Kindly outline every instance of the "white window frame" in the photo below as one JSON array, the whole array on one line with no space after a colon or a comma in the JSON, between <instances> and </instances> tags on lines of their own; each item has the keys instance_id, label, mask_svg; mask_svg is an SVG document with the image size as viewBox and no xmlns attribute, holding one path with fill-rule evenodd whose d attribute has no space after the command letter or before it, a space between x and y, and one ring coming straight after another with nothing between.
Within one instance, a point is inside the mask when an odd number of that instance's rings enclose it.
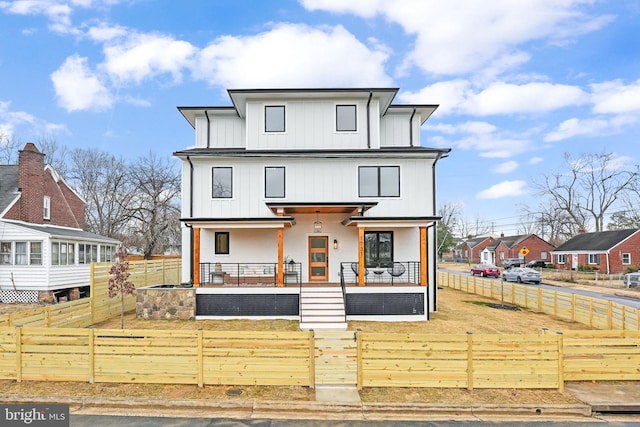
<instances>
[{"instance_id":1,"label":"white window frame","mask_svg":"<svg viewBox=\"0 0 640 427\"><path fill-rule=\"evenodd\" d=\"M590 265L599 265L600 263L600 254L598 253L591 253L587 254L587 264Z\"/></svg>"},{"instance_id":2,"label":"white window frame","mask_svg":"<svg viewBox=\"0 0 640 427\"><path fill-rule=\"evenodd\" d=\"M631 259L632 261L631 253L622 253L621 258L622 264L625 265L631 265L632 263ZM626 262L625 260L626 257Z\"/></svg>"},{"instance_id":3,"label":"white window frame","mask_svg":"<svg viewBox=\"0 0 640 427\"><path fill-rule=\"evenodd\" d=\"M48 220L52 219L51 218L51 203L50 196L44 196L43 201L43 219Z\"/></svg>"},{"instance_id":4,"label":"white window frame","mask_svg":"<svg viewBox=\"0 0 640 427\"><path fill-rule=\"evenodd\" d=\"M557 264L566 264L567 256L566 254L557 254L556 257Z\"/></svg>"}]
</instances>

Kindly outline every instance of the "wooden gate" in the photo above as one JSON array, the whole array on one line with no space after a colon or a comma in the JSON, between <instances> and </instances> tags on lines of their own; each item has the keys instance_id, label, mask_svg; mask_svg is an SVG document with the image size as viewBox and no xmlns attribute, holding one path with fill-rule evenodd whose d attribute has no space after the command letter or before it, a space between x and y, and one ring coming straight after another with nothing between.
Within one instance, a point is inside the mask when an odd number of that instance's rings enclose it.
<instances>
[{"instance_id":1,"label":"wooden gate","mask_svg":"<svg viewBox=\"0 0 640 427\"><path fill-rule=\"evenodd\" d=\"M315 345L315 385L351 385L355 386L357 383L357 342L356 333L352 331L314 331Z\"/></svg>"}]
</instances>

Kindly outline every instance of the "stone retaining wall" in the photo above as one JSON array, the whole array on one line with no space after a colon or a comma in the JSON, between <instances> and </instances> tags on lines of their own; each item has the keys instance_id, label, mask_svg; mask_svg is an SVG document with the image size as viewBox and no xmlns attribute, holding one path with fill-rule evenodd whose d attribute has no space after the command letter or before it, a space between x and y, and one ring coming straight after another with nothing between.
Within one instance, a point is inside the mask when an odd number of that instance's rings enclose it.
<instances>
[{"instance_id":1,"label":"stone retaining wall","mask_svg":"<svg viewBox=\"0 0 640 427\"><path fill-rule=\"evenodd\" d=\"M194 320L196 313L196 293L195 288L163 288L145 287L136 290L136 317L144 319L169 319Z\"/></svg>"}]
</instances>

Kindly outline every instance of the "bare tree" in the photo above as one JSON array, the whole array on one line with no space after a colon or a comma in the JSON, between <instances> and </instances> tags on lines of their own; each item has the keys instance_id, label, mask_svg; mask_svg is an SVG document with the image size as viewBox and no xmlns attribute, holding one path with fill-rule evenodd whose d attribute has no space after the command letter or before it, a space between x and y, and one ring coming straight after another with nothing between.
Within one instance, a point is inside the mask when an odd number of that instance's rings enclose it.
<instances>
[{"instance_id":1,"label":"bare tree","mask_svg":"<svg viewBox=\"0 0 640 427\"><path fill-rule=\"evenodd\" d=\"M456 231L458 235L464 238L467 238L479 236L491 233L493 231L491 225L480 217L477 216L471 219L469 218L460 219L457 223Z\"/></svg>"},{"instance_id":2,"label":"bare tree","mask_svg":"<svg viewBox=\"0 0 640 427\"><path fill-rule=\"evenodd\" d=\"M55 138L51 136L46 136L37 140L36 144L40 149L41 152L45 154L45 162L50 165L62 176L66 178L68 175L69 151L67 147L59 144Z\"/></svg>"},{"instance_id":3,"label":"bare tree","mask_svg":"<svg viewBox=\"0 0 640 427\"><path fill-rule=\"evenodd\" d=\"M603 231L605 217L610 208L623 197L630 192L633 185L639 178L637 169L632 171L624 170L612 152L599 154L586 154L575 160L568 154L563 155L567 170L548 175L542 175L542 181L535 183L539 194L548 199L551 212L555 215L570 221L569 227L573 235L581 229L587 230L592 222L596 231Z\"/></svg>"},{"instance_id":4,"label":"bare tree","mask_svg":"<svg viewBox=\"0 0 640 427\"><path fill-rule=\"evenodd\" d=\"M20 147L20 141L12 135L7 134L0 131L0 164L9 165L17 164L18 152L22 147Z\"/></svg>"},{"instance_id":5,"label":"bare tree","mask_svg":"<svg viewBox=\"0 0 640 427\"><path fill-rule=\"evenodd\" d=\"M130 219L129 204L133 197L133 187L128 179L126 164L123 159L95 149L74 149L71 154L71 166L69 172L71 183L83 197L86 203L85 214L87 227L90 231L104 236L121 239L125 236Z\"/></svg>"},{"instance_id":6,"label":"bare tree","mask_svg":"<svg viewBox=\"0 0 640 427\"><path fill-rule=\"evenodd\" d=\"M142 250L146 259L153 254L165 250L175 238L175 229L179 229L179 220L180 212L179 203L181 179L177 169L168 159L161 158L151 151L148 155L139 158L135 164L131 166L128 176L129 181L136 189L135 196L131 198L128 209L131 220L129 225L134 239Z\"/></svg>"}]
</instances>

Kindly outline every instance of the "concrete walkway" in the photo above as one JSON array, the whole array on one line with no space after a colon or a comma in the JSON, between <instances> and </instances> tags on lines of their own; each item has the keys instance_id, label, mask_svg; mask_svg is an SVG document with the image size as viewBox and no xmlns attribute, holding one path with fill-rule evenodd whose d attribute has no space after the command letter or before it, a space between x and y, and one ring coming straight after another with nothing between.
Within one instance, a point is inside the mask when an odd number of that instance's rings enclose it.
<instances>
[{"instance_id":1,"label":"concrete walkway","mask_svg":"<svg viewBox=\"0 0 640 427\"><path fill-rule=\"evenodd\" d=\"M593 412L623 412L640 413L640 383L636 382L632 382L627 384L608 384L584 382L566 383L565 390L579 400L590 406Z\"/></svg>"}]
</instances>

